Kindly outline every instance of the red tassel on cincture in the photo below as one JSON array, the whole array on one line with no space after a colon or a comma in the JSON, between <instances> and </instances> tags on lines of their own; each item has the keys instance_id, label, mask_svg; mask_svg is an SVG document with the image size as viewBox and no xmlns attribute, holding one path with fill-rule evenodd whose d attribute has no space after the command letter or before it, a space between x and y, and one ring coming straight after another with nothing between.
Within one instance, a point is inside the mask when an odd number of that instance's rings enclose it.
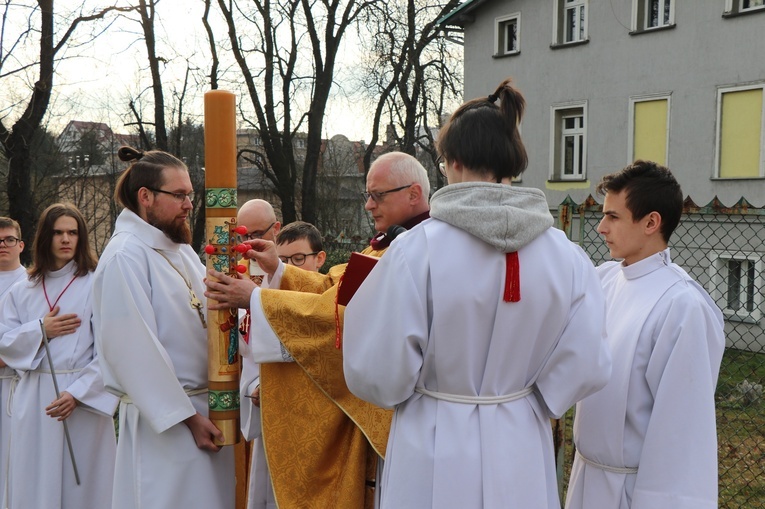
<instances>
[{"instance_id":1,"label":"red tassel on cincture","mask_svg":"<svg viewBox=\"0 0 765 509\"><path fill-rule=\"evenodd\" d=\"M516 252L512 252L510 253L506 253L506 276L504 296L503 300L506 302L516 302L520 301L520 271L518 253Z\"/></svg>"}]
</instances>

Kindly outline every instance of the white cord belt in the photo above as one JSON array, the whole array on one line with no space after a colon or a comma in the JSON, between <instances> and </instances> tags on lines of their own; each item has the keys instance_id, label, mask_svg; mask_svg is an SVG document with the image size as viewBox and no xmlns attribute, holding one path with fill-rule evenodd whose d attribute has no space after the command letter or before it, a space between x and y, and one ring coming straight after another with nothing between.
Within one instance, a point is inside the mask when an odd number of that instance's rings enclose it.
<instances>
[{"instance_id":1,"label":"white cord belt","mask_svg":"<svg viewBox=\"0 0 765 509\"><path fill-rule=\"evenodd\" d=\"M9 377L3 377L6 378L10 378L11 382L9 388L8 396L7 401L6 412L9 417L12 416L12 404L15 393L16 387L20 378L18 375L12 375Z\"/></svg>"},{"instance_id":2,"label":"white cord belt","mask_svg":"<svg viewBox=\"0 0 765 509\"><path fill-rule=\"evenodd\" d=\"M79 369L63 370L58 370L58 369L55 371L56 375L63 374L67 374L78 373L82 371L82 368ZM36 373L51 374L51 371L47 369L43 369L39 368L41 369L36 369L32 371Z\"/></svg>"},{"instance_id":3,"label":"white cord belt","mask_svg":"<svg viewBox=\"0 0 765 509\"><path fill-rule=\"evenodd\" d=\"M184 389L184 392L189 396L193 396L206 393L208 392L208 388L206 386L205 388L189 389ZM133 400L126 394L125 394L120 397L120 402L127 404L133 404Z\"/></svg>"},{"instance_id":4,"label":"white cord belt","mask_svg":"<svg viewBox=\"0 0 765 509\"><path fill-rule=\"evenodd\" d=\"M19 375L10 375L12 376L2 375L0 379L11 379L7 404L6 412L8 416L12 416L12 404L17 386L20 379ZM55 374L62 374L77 373L81 371L81 369L74 369L72 370L57 370ZM51 374L49 370L37 368L37 369L30 371L36 373Z\"/></svg>"},{"instance_id":5,"label":"white cord belt","mask_svg":"<svg viewBox=\"0 0 765 509\"><path fill-rule=\"evenodd\" d=\"M635 474L639 471L637 467L618 467L602 464L595 461L587 458L578 451L576 453L582 461L586 464L598 469L603 470L609 472L620 474Z\"/></svg>"},{"instance_id":6,"label":"white cord belt","mask_svg":"<svg viewBox=\"0 0 765 509\"><path fill-rule=\"evenodd\" d=\"M521 399L533 393L533 386L511 394L498 396L472 396L458 395L427 390L423 387L415 387L414 391L436 399L455 403L485 405L493 405L505 403Z\"/></svg>"}]
</instances>

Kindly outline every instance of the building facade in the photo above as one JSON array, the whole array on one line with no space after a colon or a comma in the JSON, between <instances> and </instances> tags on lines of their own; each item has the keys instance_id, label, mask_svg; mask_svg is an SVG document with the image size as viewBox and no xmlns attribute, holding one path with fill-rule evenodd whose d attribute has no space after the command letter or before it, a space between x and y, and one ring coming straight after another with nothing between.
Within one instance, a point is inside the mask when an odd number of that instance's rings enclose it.
<instances>
[{"instance_id":1,"label":"building facade","mask_svg":"<svg viewBox=\"0 0 765 509\"><path fill-rule=\"evenodd\" d=\"M765 0L467 0L438 22L445 30L459 32L464 39L465 99L490 95L502 80L510 75L527 100L527 109L520 129L529 155L529 167L516 185L543 189L553 210L565 201L583 204L603 175L619 170L636 159L654 160L671 168L689 199L687 210L703 210L688 215L672 239L673 256L710 292L726 315L729 346L765 352L765 334L762 321L765 298L765 221L762 216L765 203L765 67L756 41L765 30ZM604 260L593 254L604 249L596 231L598 217L590 216L578 237L596 262Z\"/></svg>"},{"instance_id":2,"label":"building facade","mask_svg":"<svg viewBox=\"0 0 765 509\"><path fill-rule=\"evenodd\" d=\"M715 196L730 206L742 197L760 206L765 200L764 111L765 67L756 41L765 29L765 6L763 0L468 0L440 22L446 29L464 32L465 99L491 94L503 79L511 75L529 104L521 129L531 162L520 184L544 189L553 207L570 195L578 203L591 193L599 178L639 158L655 160L671 168L695 203L706 204Z\"/></svg>"}]
</instances>

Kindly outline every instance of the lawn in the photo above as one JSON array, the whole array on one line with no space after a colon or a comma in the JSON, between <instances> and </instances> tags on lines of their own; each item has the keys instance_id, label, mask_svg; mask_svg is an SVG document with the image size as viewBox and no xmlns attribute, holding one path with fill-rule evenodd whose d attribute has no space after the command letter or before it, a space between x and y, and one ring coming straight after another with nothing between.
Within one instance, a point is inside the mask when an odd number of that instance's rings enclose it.
<instances>
[{"instance_id":1,"label":"lawn","mask_svg":"<svg viewBox=\"0 0 765 509\"><path fill-rule=\"evenodd\" d=\"M753 401L747 401L738 389L745 380L750 383L765 384L765 354L757 354L739 350L727 349L722 364L716 397L717 402L718 449L720 480L720 509L756 509L765 508L765 402L761 396Z\"/></svg>"},{"instance_id":2,"label":"lawn","mask_svg":"<svg viewBox=\"0 0 765 509\"><path fill-rule=\"evenodd\" d=\"M719 509L765 509L765 395L753 401L746 400L738 389L745 380L750 383L765 385L765 355L739 350L727 349L723 358L716 395L718 439L719 477ZM567 435L564 486L567 486L571 463L573 459L573 448L571 444L571 426L573 415L567 415Z\"/></svg>"}]
</instances>

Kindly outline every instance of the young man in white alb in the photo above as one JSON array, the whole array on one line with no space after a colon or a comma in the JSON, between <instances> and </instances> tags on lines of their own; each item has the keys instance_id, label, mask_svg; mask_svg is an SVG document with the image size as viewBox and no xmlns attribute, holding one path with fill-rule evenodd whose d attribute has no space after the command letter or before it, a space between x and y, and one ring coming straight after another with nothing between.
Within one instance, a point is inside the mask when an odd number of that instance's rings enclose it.
<instances>
[{"instance_id":1,"label":"young man in white alb","mask_svg":"<svg viewBox=\"0 0 765 509\"><path fill-rule=\"evenodd\" d=\"M89 246L86 223L80 212L72 204L53 204L44 211L39 222L33 247L33 262L28 279L15 285L3 300L0 312L3 321L0 339L0 357L20 375L11 406L11 433L8 494L9 509L79 509L87 507L108 507L111 500L116 443L113 417L118 400L105 390L95 349L92 322L92 279L97 260ZM77 468L75 472L63 423L66 423ZM41 323L50 344L46 349Z\"/></svg>"},{"instance_id":2,"label":"young man in white alb","mask_svg":"<svg viewBox=\"0 0 765 509\"><path fill-rule=\"evenodd\" d=\"M574 435L577 452L567 494L566 509L712 509L717 507L718 469L714 395L725 342L722 313L706 291L669 257L668 241L681 217L683 198L680 186L667 168L648 161L637 161L621 171L604 177L597 189L604 195L603 218L598 229L608 245L612 257L620 261L607 262L597 269L606 295L608 340L613 358L612 376L605 388L581 401L577 406Z\"/></svg>"}]
</instances>

